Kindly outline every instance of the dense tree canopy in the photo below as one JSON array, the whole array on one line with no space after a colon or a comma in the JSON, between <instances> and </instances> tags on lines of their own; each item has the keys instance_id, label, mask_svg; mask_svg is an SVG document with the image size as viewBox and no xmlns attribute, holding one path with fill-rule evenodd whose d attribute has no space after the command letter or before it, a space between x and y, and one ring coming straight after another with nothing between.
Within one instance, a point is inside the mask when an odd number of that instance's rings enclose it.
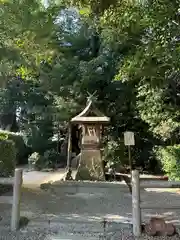
<instances>
[{"instance_id":1,"label":"dense tree canopy","mask_svg":"<svg viewBox=\"0 0 180 240\"><path fill-rule=\"evenodd\" d=\"M20 1L14 1L5 1L1 2L0 43L0 80L1 86L0 93L1 103L0 107L1 113L0 120L1 128L13 131L22 131L27 144L34 150L42 154L50 145L53 136L61 127L65 129L70 118L84 107L88 94L96 93L96 104L103 112L111 118L111 124L106 130L108 144L107 156L122 163L126 163L127 159L124 155L123 141L122 137L124 131L131 130L135 132L136 140L136 146L133 150L133 159L135 164L144 168L155 171L155 163L153 149L154 145L168 145L179 144L180 98L179 72L180 62L180 0L132 1L125 0L87 1L49 1L47 6L35 0L29 1L24 0Z\"/></svg>"}]
</instances>

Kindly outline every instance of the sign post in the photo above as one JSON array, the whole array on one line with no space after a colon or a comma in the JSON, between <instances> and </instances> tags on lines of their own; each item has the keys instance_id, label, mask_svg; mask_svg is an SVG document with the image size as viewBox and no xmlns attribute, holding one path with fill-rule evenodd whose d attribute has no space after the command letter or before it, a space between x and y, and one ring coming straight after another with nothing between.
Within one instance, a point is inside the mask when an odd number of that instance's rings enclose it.
<instances>
[{"instance_id":1,"label":"sign post","mask_svg":"<svg viewBox=\"0 0 180 240\"><path fill-rule=\"evenodd\" d=\"M128 146L128 154L130 169L131 174L132 172L132 167L131 152L131 146L135 145L134 133L129 131L126 131L124 134L124 142L125 146Z\"/></svg>"}]
</instances>

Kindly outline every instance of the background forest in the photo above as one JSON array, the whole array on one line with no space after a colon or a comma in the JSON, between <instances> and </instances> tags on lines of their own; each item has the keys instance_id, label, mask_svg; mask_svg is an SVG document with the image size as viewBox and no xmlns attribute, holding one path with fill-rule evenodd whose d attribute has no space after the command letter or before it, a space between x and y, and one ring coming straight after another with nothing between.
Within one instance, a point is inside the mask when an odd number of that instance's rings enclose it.
<instances>
[{"instance_id":1,"label":"background forest","mask_svg":"<svg viewBox=\"0 0 180 240\"><path fill-rule=\"evenodd\" d=\"M49 167L62 166L66 165L67 133L68 121L85 107L88 94L95 94L95 104L106 115L112 119L106 130L105 144L105 157L108 161L115 162L123 166L128 165L127 151L124 147L123 138L124 131L130 130L135 133L136 146L132 148L133 165L147 172L159 174L163 171L172 179L180 179L180 0L141 0L80 0L72 1L50 0L46 3L36 0L0 0L0 115L1 141L8 143L0 147L1 156L5 154L3 162L7 162L7 146L12 157L12 147L15 143L16 155L16 164L25 164L33 153L38 159L38 167Z\"/></svg>"}]
</instances>

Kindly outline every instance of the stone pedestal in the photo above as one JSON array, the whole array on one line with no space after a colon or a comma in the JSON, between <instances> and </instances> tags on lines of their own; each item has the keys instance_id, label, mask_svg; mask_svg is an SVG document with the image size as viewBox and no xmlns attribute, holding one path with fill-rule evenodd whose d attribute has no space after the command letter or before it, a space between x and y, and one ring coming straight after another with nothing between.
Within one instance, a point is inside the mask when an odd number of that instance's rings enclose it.
<instances>
[{"instance_id":1,"label":"stone pedestal","mask_svg":"<svg viewBox=\"0 0 180 240\"><path fill-rule=\"evenodd\" d=\"M95 180L99 181L103 181L105 180L105 176L103 167L102 163L101 152L99 149L94 149L96 150L81 150L81 155L77 173L76 176L76 180L88 180L95 181Z\"/></svg>"},{"instance_id":2,"label":"stone pedestal","mask_svg":"<svg viewBox=\"0 0 180 240\"><path fill-rule=\"evenodd\" d=\"M101 152L101 147L103 132L103 125L109 123L110 119L100 112L94 105L92 100L92 96L88 98L87 104L84 110L75 117L71 119L71 124L79 124L79 133L80 131L79 138L79 146L81 150L80 156L80 160L76 177L76 180L94 180L101 181L105 180L104 168L102 163Z\"/></svg>"}]
</instances>

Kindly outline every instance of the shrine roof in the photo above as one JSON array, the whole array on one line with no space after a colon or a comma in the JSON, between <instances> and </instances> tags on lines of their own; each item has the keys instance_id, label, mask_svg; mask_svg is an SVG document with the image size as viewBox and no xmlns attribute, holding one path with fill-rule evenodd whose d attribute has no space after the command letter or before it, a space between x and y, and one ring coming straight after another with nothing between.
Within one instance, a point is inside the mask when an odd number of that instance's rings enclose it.
<instances>
[{"instance_id":1,"label":"shrine roof","mask_svg":"<svg viewBox=\"0 0 180 240\"><path fill-rule=\"evenodd\" d=\"M93 100L88 99L87 105L83 111L79 114L73 118L71 120L72 123L103 123L108 123L110 120L110 118L106 116L97 109L94 105L92 101ZM90 112L94 114L91 116Z\"/></svg>"}]
</instances>

